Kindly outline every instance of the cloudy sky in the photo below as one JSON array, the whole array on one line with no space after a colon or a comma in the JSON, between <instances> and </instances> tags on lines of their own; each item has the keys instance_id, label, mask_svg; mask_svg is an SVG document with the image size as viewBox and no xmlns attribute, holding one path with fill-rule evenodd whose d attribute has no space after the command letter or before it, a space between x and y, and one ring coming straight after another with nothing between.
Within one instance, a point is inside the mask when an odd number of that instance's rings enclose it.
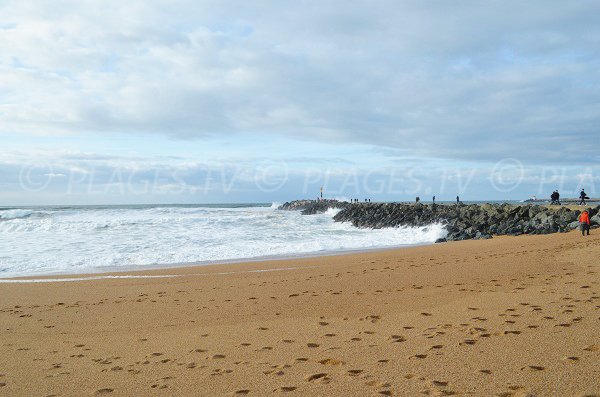
<instances>
[{"instance_id":1,"label":"cloudy sky","mask_svg":"<svg viewBox=\"0 0 600 397\"><path fill-rule=\"evenodd\" d=\"M321 185L327 196L401 200L437 195L438 199L522 199L531 195L546 196L556 188L572 196L583 186L593 195L600 186L600 2L594 1L370 1L366 2L168 1L4 1L0 5L0 205L127 203L280 201L300 197L315 197Z\"/></svg>"}]
</instances>

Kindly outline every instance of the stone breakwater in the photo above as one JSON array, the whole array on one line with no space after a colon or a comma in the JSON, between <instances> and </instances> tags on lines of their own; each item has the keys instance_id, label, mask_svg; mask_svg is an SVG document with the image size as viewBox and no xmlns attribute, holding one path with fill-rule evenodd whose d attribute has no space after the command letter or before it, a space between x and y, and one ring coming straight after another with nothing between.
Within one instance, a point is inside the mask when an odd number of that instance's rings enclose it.
<instances>
[{"instance_id":1,"label":"stone breakwater","mask_svg":"<svg viewBox=\"0 0 600 397\"><path fill-rule=\"evenodd\" d=\"M326 212L330 207L342 209L332 218L338 222L350 222L357 228L380 228L404 226L424 227L439 222L444 225L448 233L446 240L486 239L496 235L546 234L569 231L578 227L578 217L583 209L572 210L566 207L548 207L537 205L489 204L453 205L385 203L351 203L332 200L300 200L283 204L279 209L288 210L298 210L307 215ZM600 206L586 208L590 213L592 227L600 227Z\"/></svg>"},{"instance_id":2,"label":"stone breakwater","mask_svg":"<svg viewBox=\"0 0 600 397\"><path fill-rule=\"evenodd\" d=\"M378 228L404 226L425 226L435 223L442 223L448 232L447 240L486 239L496 235L545 234L568 231L577 227L580 210L572 210L566 207L550 208L537 205L480 204L464 205L433 205L382 203L381 204L353 205L342 210L334 216L334 220L340 222L350 222L357 227ZM589 209L592 224L596 226L600 225L599 206Z\"/></svg>"},{"instance_id":3,"label":"stone breakwater","mask_svg":"<svg viewBox=\"0 0 600 397\"><path fill-rule=\"evenodd\" d=\"M325 212L331 208L343 209L352 206L353 204L343 201L325 199L323 200L296 200L291 202L287 202L277 208L283 210L299 210L304 215L311 215Z\"/></svg>"}]
</instances>

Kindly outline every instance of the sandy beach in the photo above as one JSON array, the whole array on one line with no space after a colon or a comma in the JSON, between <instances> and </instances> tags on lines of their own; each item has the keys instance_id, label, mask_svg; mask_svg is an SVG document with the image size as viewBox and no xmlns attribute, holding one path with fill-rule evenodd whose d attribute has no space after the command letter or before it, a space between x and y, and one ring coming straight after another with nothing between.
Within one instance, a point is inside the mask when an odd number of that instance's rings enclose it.
<instances>
[{"instance_id":1,"label":"sandy beach","mask_svg":"<svg viewBox=\"0 0 600 397\"><path fill-rule=\"evenodd\" d=\"M575 232L541 236L499 237L484 241L465 241L386 251L323 257L147 271L127 274L178 277L97 280L47 283L0 284L0 395L7 396L226 396L249 395L344 396L440 396L453 395L486 396L600 396L600 234L585 238Z\"/></svg>"}]
</instances>

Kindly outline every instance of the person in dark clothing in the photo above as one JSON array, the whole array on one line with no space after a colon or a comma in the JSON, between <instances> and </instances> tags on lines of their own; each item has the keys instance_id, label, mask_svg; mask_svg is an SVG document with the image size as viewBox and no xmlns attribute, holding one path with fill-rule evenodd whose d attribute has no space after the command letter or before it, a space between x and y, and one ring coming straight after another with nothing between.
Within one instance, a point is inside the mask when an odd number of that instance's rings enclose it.
<instances>
[{"instance_id":1,"label":"person in dark clothing","mask_svg":"<svg viewBox=\"0 0 600 397\"><path fill-rule=\"evenodd\" d=\"M456 201L457 205L460 204L460 199L458 195L457 194Z\"/></svg>"},{"instance_id":2,"label":"person in dark clothing","mask_svg":"<svg viewBox=\"0 0 600 397\"><path fill-rule=\"evenodd\" d=\"M432 203L435 204L435 202L436 196L434 195L432 199Z\"/></svg>"},{"instance_id":3,"label":"person in dark clothing","mask_svg":"<svg viewBox=\"0 0 600 397\"><path fill-rule=\"evenodd\" d=\"M580 193L580 200L579 205L586 205L586 199L590 199L589 198L585 192L583 188Z\"/></svg>"},{"instance_id":4,"label":"person in dark clothing","mask_svg":"<svg viewBox=\"0 0 600 397\"><path fill-rule=\"evenodd\" d=\"M579 219L580 226L581 230L583 236L585 236L587 231L587 235L590 235L590 221L589 214L587 211L583 211L580 216Z\"/></svg>"},{"instance_id":5,"label":"person in dark clothing","mask_svg":"<svg viewBox=\"0 0 600 397\"><path fill-rule=\"evenodd\" d=\"M551 204L558 205L560 205L560 195L558 191L556 189L551 195Z\"/></svg>"}]
</instances>

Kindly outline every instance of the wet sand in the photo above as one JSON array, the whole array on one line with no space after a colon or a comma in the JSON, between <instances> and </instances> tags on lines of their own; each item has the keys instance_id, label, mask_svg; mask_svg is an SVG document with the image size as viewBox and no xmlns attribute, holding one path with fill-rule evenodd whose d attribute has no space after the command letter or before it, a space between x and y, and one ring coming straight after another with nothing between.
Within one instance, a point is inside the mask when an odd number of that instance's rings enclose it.
<instances>
[{"instance_id":1,"label":"wet sand","mask_svg":"<svg viewBox=\"0 0 600 397\"><path fill-rule=\"evenodd\" d=\"M119 279L29 284L0 284L0 396L229 396L252 395L325 396L600 396L600 233L594 230L588 239L576 233L496 238L491 240L457 242L388 251L288 260L144 271L148 275L178 274L172 278Z\"/></svg>"}]
</instances>

